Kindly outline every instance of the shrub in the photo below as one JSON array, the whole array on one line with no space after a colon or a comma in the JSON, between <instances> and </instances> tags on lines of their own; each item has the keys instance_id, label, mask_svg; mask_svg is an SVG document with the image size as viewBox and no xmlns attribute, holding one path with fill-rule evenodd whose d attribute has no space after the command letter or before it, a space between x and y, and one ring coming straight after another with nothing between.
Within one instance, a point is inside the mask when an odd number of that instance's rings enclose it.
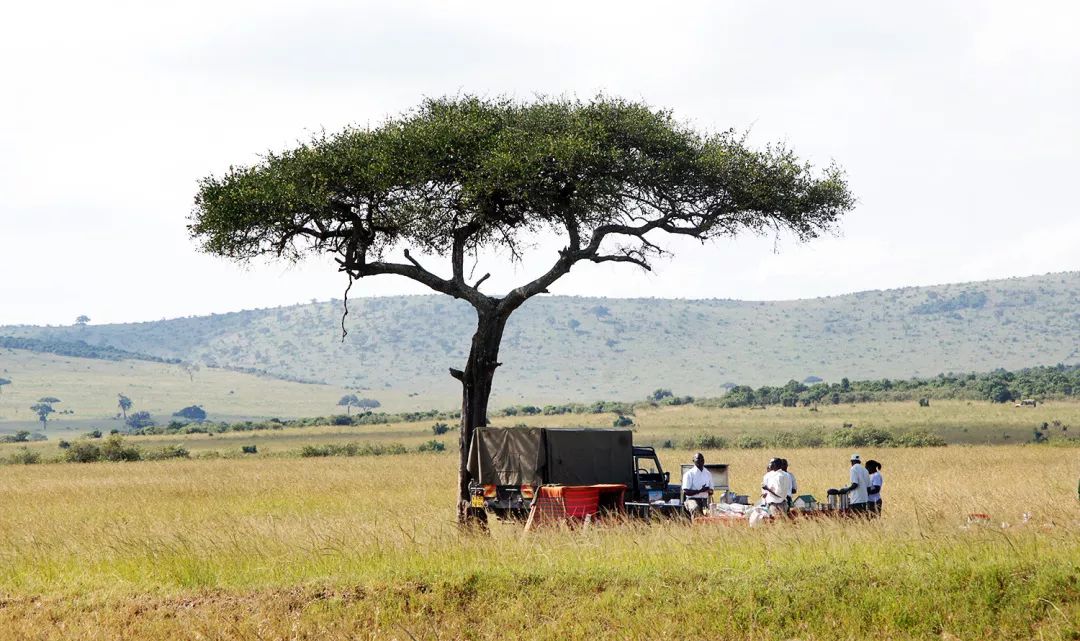
<instances>
[{"instance_id":1,"label":"shrub","mask_svg":"<svg viewBox=\"0 0 1080 641\"><path fill-rule=\"evenodd\" d=\"M18 464L27 465L40 463L41 457L39 452L30 449L24 446L18 448L9 455L6 460L8 464Z\"/></svg>"},{"instance_id":2,"label":"shrub","mask_svg":"<svg viewBox=\"0 0 1080 641\"><path fill-rule=\"evenodd\" d=\"M65 460L69 462L80 463L87 463L99 461L101 457L101 448L97 445L88 441L79 441L71 445L65 452Z\"/></svg>"},{"instance_id":3,"label":"shrub","mask_svg":"<svg viewBox=\"0 0 1080 641\"><path fill-rule=\"evenodd\" d=\"M102 438L102 434L101 430L96 429L91 431L90 431L85 434L85 438L94 439L98 439Z\"/></svg>"},{"instance_id":4,"label":"shrub","mask_svg":"<svg viewBox=\"0 0 1080 641\"><path fill-rule=\"evenodd\" d=\"M203 421L207 419L207 414L203 408L197 405L193 405L181 409L173 414L174 417L184 418L189 420L198 421Z\"/></svg>"},{"instance_id":5,"label":"shrub","mask_svg":"<svg viewBox=\"0 0 1080 641\"><path fill-rule=\"evenodd\" d=\"M129 430L136 430L148 428L156 424L151 414L147 411L140 411L129 415L126 420L126 424Z\"/></svg>"},{"instance_id":6,"label":"shrub","mask_svg":"<svg viewBox=\"0 0 1080 641\"><path fill-rule=\"evenodd\" d=\"M445 451L446 447L443 442L432 439L419 445L417 449L418 452L440 452Z\"/></svg>"},{"instance_id":7,"label":"shrub","mask_svg":"<svg viewBox=\"0 0 1080 641\"><path fill-rule=\"evenodd\" d=\"M901 434L895 438L895 445L901 447L942 447L946 446L946 441L938 435L926 430L914 430Z\"/></svg>"},{"instance_id":8,"label":"shrub","mask_svg":"<svg viewBox=\"0 0 1080 641\"><path fill-rule=\"evenodd\" d=\"M345 415L336 415L331 418L331 424L337 426L346 426L353 425L353 420L351 416Z\"/></svg>"},{"instance_id":9,"label":"shrub","mask_svg":"<svg viewBox=\"0 0 1080 641\"><path fill-rule=\"evenodd\" d=\"M433 434L437 436L442 435L450 431L450 427L446 423L440 422L436 422L432 427Z\"/></svg>"},{"instance_id":10,"label":"shrub","mask_svg":"<svg viewBox=\"0 0 1080 641\"><path fill-rule=\"evenodd\" d=\"M613 427L629 427L634 425L634 421L630 418L624 415L620 414L614 419L613 423Z\"/></svg>"},{"instance_id":11,"label":"shrub","mask_svg":"<svg viewBox=\"0 0 1080 641\"><path fill-rule=\"evenodd\" d=\"M173 459L178 458L190 458L190 453L186 448L176 445L171 445L158 448L141 451L142 458L149 461Z\"/></svg>"},{"instance_id":12,"label":"shrub","mask_svg":"<svg viewBox=\"0 0 1080 641\"><path fill-rule=\"evenodd\" d=\"M743 449L763 449L767 444L764 438L758 436L748 435L741 435L735 440L734 445L736 448Z\"/></svg>"},{"instance_id":13,"label":"shrub","mask_svg":"<svg viewBox=\"0 0 1080 641\"><path fill-rule=\"evenodd\" d=\"M682 443L685 449L699 450L716 449L726 449L729 445L727 440L720 436L702 433L688 438Z\"/></svg>"},{"instance_id":14,"label":"shrub","mask_svg":"<svg viewBox=\"0 0 1080 641\"><path fill-rule=\"evenodd\" d=\"M257 454L258 452L257 445L245 445L241 447L242 454Z\"/></svg>"},{"instance_id":15,"label":"shrub","mask_svg":"<svg viewBox=\"0 0 1080 641\"><path fill-rule=\"evenodd\" d=\"M110 435L105 441L100 450L100 454L101 458L107 461L137 461L141 459L141 453L136 446L125 445L123 441L123 437L118 435Z\"/></svg>"},{"instance_id":16,"label":"shrub","mask_svg":"<svg viewBox=\"0 0 1080 641\"><path fill-rule=\"evenodd\" d=\"M59 440L58 445L59 449L68 449L71 445L71 443L65 440Z\"/></svg>"},{"instance_id":17,"label":"shrub","mask_svg":"<svg viewBox=\"0 0 1080 641\"><path fill-rule=\"evenodd\" d=\"M409 452L405 446L397 443L384 444L380 443L363 443L351 442L343 444L309 445L303 447L300 452L300 457L359 456L376 456L392 454L403 454Z\"/></svg>"},{"instance_id":18,"label":"shrub","mask_svg":"<svg viewBox=\"0 0 1080 641\"><path fill-rule=\"evenodd\" d=\"M830 435L829 439L831 446L843 448L877 446L889 446L893 444L894 438L892 434L884 430L871 427L846 427L837 430Z\"/></svg>"}]
</instances>

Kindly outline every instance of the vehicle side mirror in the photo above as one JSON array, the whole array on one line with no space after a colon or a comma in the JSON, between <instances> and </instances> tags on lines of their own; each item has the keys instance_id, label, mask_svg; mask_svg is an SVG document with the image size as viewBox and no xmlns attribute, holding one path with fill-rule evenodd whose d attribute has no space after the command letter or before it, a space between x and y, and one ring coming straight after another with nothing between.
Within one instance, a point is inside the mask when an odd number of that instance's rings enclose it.
<instances>
[{"instance_id":1,"label":"vehicle side mirror","mask_svg":"<svg viewBox=\"0 0 1080 641\"><path fill-rule=\"evenodd\" d=\"M665 471L667 472L664 472L664 483L667 484L670 482L670 472Z\"/></svg>"}]
</instances>

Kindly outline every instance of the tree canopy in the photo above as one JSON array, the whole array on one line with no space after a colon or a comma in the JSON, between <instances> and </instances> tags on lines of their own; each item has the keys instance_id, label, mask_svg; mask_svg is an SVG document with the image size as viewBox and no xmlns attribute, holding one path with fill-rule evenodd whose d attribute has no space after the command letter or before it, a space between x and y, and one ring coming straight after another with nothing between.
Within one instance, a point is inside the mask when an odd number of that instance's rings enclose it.
<instances>
[{"instance_id":1,"label":"tree canopy","mask_svg":"<svg viewBox=\"0 0 1080 641\"><path fill-rule=\"evenodd\" d=\"M519 258L524 239L547 229L562 234L568 242L549 272L506 296L504 303L511 307L542 291L579 261L632 263L645 268L662 249L651 237L662 232L706 239L745 231L788 230L800 239L811 239L827 229L854 203L841 170L832 165L818 174L782 145L753 150L733 131L704 135L676 121L670 113L631 101L601 97L591 101L555 100L528 103L467 97L426 100L417 110L373 128L351 128L334 135L323 134L292 150L267 155L262 162L202 180L189 230L205 251L242 260L264 255L298 259L312 253L334 253L342 270L355 277L394 273L422 282L437 291L478 302L480 282L465 283L463 256L487 248L502 248ZM422 266L408 249L451 258L450 277L440 276ZM389 261L394 250L403 250L405 261Z\"/></svg>"}]
</instances>

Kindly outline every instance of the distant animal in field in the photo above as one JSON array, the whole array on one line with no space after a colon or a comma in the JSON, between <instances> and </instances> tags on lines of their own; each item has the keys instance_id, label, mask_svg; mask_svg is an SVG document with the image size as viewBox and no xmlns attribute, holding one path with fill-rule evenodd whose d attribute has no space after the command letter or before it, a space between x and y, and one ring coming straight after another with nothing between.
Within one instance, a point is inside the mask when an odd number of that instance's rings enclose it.
<instances>
[{"instance_id":1,"label":"distant animal in field","mask_svg":"<svg viewBox=\"0 0 1080 641\"><path fill-rule=\"evenodd\" d=\"M1036 407L1038 402L1034 399L1023 399L1019 402L1014 405L1016 407L1023 407L1025 406Z\"/></svg>"}]
</instances>

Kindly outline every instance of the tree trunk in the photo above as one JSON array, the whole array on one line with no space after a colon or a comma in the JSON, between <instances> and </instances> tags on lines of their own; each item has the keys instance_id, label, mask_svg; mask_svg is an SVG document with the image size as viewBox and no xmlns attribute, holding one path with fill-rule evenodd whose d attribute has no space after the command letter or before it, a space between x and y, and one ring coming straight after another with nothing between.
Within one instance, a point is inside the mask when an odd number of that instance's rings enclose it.
<instances>
[{"instance_id":1,"label":"tree trunk","mask_svg":"<svg viewBox=\"0 0 1080 641\"><path fill-rule=\"evenodd\" d=\"M478 326L473 338L465 371L451 370L451 374L461 382L463 388L460 432L458 518L463 525L473 517L483 519L480 515L471 509L469 487L470 475L467 469L469 450L475 428L488 425L487 410L495 370L500 364L497 359L506 318L492 309L479 309L478 314Z\"/></svg>"}]
</instances>

